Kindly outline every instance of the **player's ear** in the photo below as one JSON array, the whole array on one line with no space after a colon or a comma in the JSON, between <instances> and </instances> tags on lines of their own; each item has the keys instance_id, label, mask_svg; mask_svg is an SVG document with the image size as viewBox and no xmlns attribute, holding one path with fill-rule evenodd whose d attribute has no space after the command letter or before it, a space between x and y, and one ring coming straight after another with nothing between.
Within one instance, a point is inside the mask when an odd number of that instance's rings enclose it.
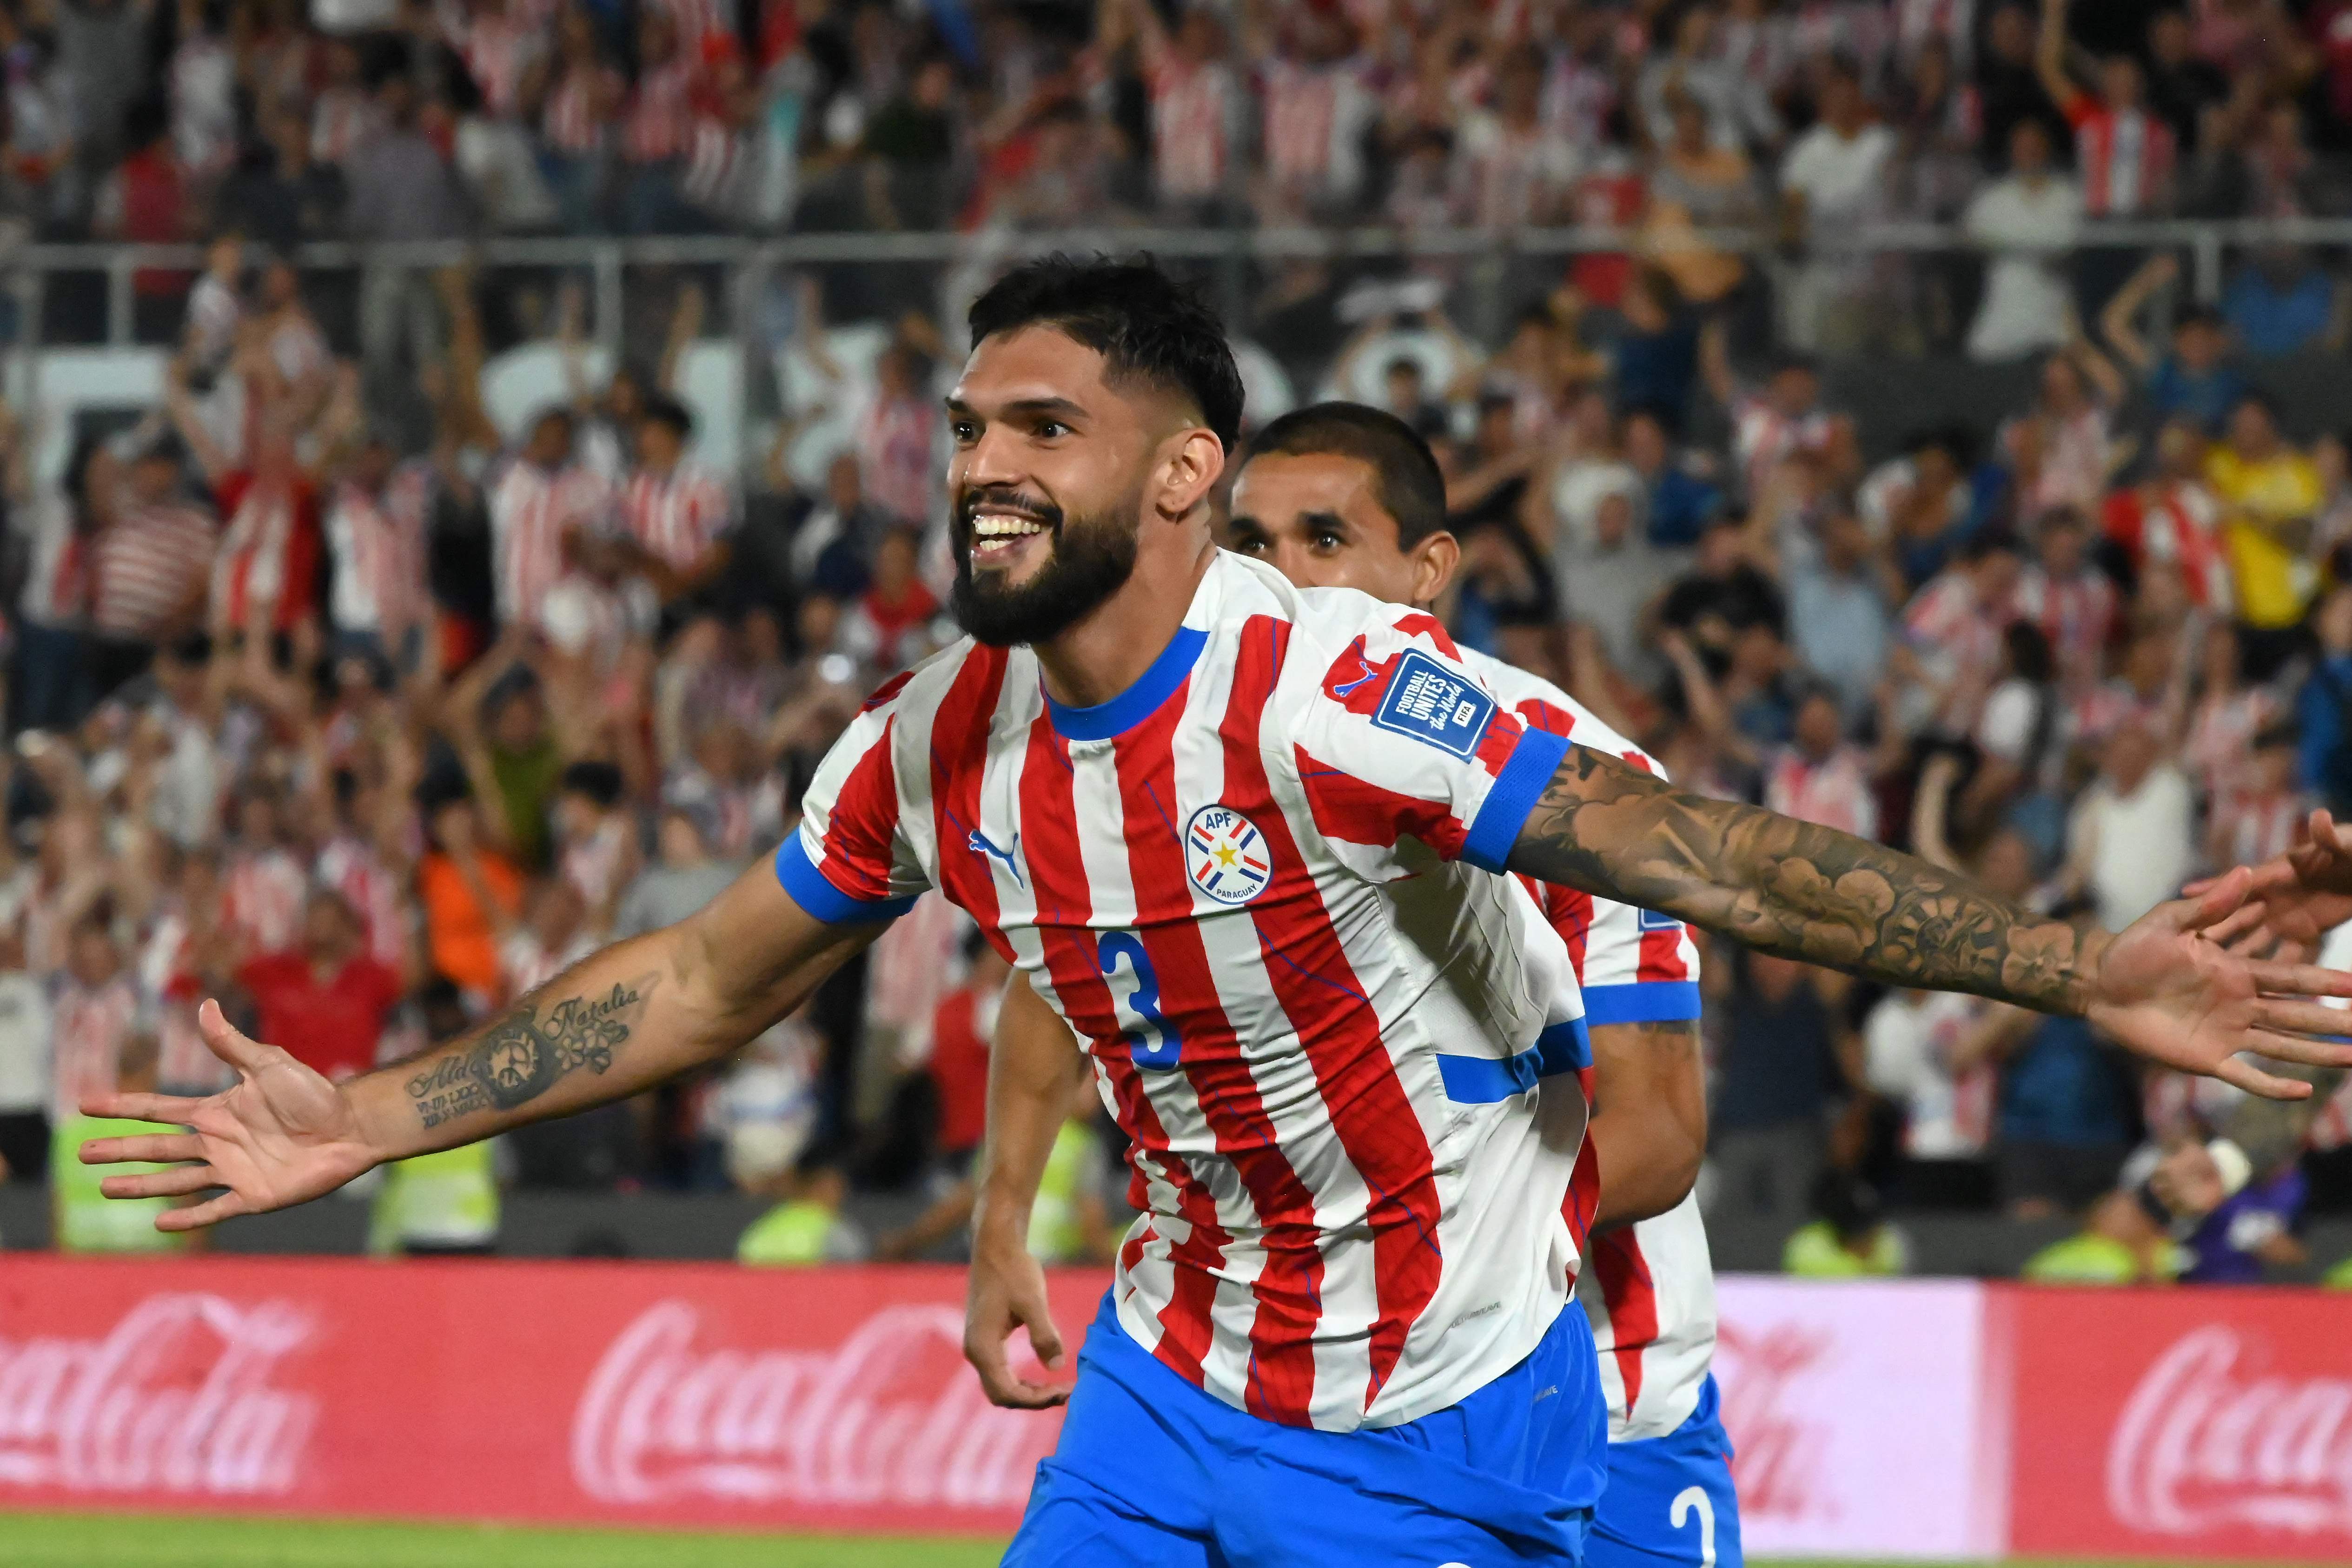
<instances>
[{"instance_id":1,"label":"player's ear","mask_svg":"<svg viewBox=\"0 0 2352 1568\"><path fill-rule=\"evenodd\" d=\"M1460 541L1449 531L1441 529L1425 536L1407 552L1412 560L1413 572L1412 601L1422 606L1433 603L1448 586L1460 562Z\"/></svg>"},{"instance_id":2,"label":"player's ear","mask_svg":"<svg viewBox=\"0 0 2352 1568\"><path fill-rule=\"evenodd\" d=\"M1160 511L1172 521L1187 517L1208 498L1225 464L1223 446L1213 433L1197 425L1181 433L1165 444L1160 470L1161 487L1158 504Z\"/></svg>"}]
</instances>

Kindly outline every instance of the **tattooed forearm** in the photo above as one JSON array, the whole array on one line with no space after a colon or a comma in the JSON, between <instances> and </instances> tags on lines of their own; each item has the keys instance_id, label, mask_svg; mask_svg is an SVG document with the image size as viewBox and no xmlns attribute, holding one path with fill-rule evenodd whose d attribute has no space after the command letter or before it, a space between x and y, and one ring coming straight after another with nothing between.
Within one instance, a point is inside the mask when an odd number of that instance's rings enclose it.
<instances>
[{"instance_id":1,"label":"tattooed forearm","mask_svg":"<svg viewBox=\"0 0 2352 1568\"><path fill-rule=\"evenodd\" d=\"M1868 841L1748 806L1704 798L1673 787L1598 751L1572 746L1520 833L1507 863L1515 871L1678 916L1763 951L1853 972L1893 985L1976 993L2045 1011L2079 1013L2103 935L2087 936L2004 900L1969 880Z\"/></svg>"},{"instance_id":2,"label":"tattooed forearm","mask_svg":"<svg viewBox=\"0 0 2352 1568\"><path fill-rule=\"evenodd\" d=\"M649 975L635 981L616 984L601 995L529 998L475 1036L426 1061L404 1082L407 1094L426 1129L475 1112L512 1110L540 1096L562 1078L582 1067L600 1075L611 1067L614 1054L630 1038L654 982Z\"/></svg>"}]
</instances>

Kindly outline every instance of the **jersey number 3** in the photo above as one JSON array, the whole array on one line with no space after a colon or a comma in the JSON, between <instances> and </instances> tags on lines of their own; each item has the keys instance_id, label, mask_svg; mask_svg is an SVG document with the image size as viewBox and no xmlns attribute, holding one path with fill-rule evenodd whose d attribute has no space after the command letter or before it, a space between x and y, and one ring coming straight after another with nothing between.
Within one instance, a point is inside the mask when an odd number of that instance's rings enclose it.
<instances>
[{"instance_id":1,"label":"jersey number 3","mask_svg":"<svg viewBox=\"0 0 2352 1568\"><path fill-rule=\"evenodd\" d=\"M1164 1071L1176 1069L1180 1063L1181 1039L1176 1026L1164 1017L1160 1009L1160 984L1145 947L1134 932L1111 931L1100 936L1097 951L1098 967L1108 986L1124 960L1132 974L1135 985L1127 1003L1145 1027L1123 1031L1130 1046L1130 1060L1137 1068Z\"/></svg>"}]
</instances>

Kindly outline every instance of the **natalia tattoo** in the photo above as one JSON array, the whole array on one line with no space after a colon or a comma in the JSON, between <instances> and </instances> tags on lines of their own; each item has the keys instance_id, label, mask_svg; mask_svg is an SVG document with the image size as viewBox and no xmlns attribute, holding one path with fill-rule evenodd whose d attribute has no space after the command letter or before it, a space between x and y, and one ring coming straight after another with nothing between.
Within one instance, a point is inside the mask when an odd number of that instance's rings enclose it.
<instances>
[{"instance_id":1,"label":"natalia tattoo","mask_svg":"<svg viewBox=\"0 0 2352 1568\"><path fill-rule=\"evenodd\" d=\"M1769 953L1853 972L1894 986L1967 991L2046 1011L2079 1013L2092 965L2084 936L2065 923L2036 915L1967 879L1864 839L1745 805L1696 796L1589 747L1572 746L1522 829L1507 863L1513 871L1676 915Z\"/></svg>"},{"instance_id":2,"label":"natalia tattoo","mask_svg":"<svg viewBox=\"0 0 2352 1568\"><path fill-rule=\"evenodd\" d=\"M503 1016L459 1049L436 1059L406 1081L405 1087L425 1128L476 1112L515 1109L543 1093L562 1077L583 1066L598 1075L605 1071L634 1030L655 979L649 975L595 997L571 996L536 1006L528 1002Z\"/></svg>"}]
</instances>

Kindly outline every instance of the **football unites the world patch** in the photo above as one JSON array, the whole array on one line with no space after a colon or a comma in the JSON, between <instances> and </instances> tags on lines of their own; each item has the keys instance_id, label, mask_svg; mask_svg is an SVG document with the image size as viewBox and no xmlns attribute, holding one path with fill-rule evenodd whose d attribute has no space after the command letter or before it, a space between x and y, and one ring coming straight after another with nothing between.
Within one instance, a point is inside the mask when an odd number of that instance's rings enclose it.
<instances>
[{"instance_id":1,"label":"football unites the world patch","mask_svg":"<svg viewBox=\"0 0 2352 1568\"><path fill-rule=\"evenodd\" d=\"M1183 835L1188 877L1193 886L1216 902L1230 905L1244 904L1269 885L1272 873L1271 858L1264 834L1244 814L1220 804L1197 809L1189 818Z\"/></svg>"},{"instance_id":2,"label":"football unites the world patch","mask_svg":"<svg viewBox=\"0 0 2352 1568\"><path fill-rule=\"evenodd\" d=\"M1412 648L1401 655L1371 722L1378 727L1423 742L1464 759L1473 756L1497 704L1468 676L1451 671L1420 650Z\"/></svg>"}]
</instances>

